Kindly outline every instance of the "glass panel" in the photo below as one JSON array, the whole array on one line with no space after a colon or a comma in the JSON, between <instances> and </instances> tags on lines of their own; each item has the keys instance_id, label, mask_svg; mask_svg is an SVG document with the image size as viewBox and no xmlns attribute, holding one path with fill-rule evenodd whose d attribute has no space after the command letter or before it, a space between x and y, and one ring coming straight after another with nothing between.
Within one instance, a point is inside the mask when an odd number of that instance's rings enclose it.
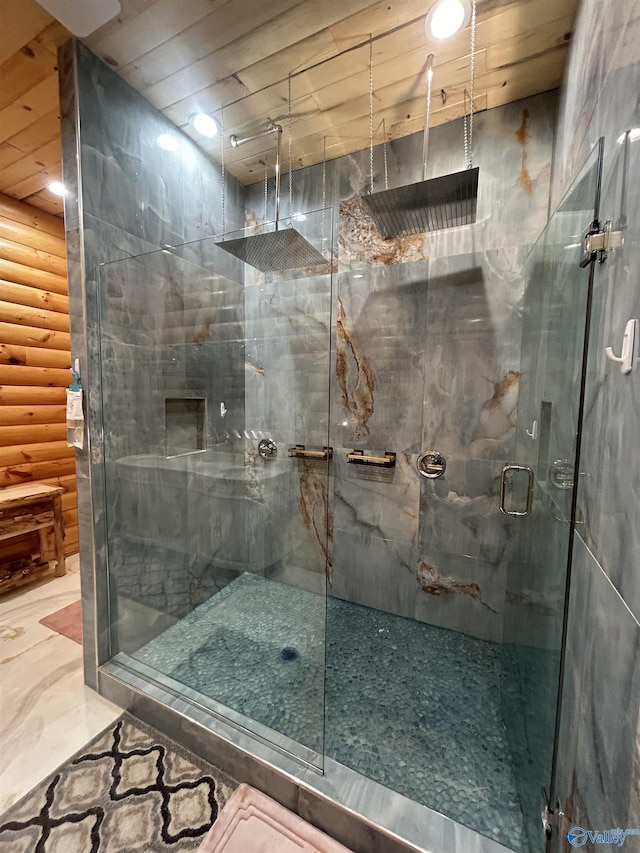
<instances>
[{"instance_id":1,"label":"glass panel","mask_svg":"<svg viewBox=\"0 0 640 853\"><path fill-rule=\"evenodd\" d=\"M334 568L328 611L326 754L344 765L507 846L521 848L522 819L500 700L502 617L507 539L496 490L502 465L512 452L516 382L521 328L509 310L521 292L525 252L518 247L385 265L357 261L339 275L340 325L337 341L339 377L336 384ZM346 454L356 446L381 455L386 450L397 452L395 468L370 468L346 463ZM440 451L447 459L443 477L431 481L418 475L417 460L426 449ZM375 384L375 406L343 405L355 399L355 378L367 375ZM351 226L347 209L341 223L341 238ZM373 401L360 381L360 401Z\"/></svg>"},{"instance_id":2,"label":"glass panel","mask_svg":"<svg viewBox=\"0 0 640 853\"><path fill-rule=\"evenodd\" d=\"M327 518L328 408L332 276L329 263L312 269L262 273L225 251L216 237L103 265L100 276L100 316L112 655L121 663L218 713L314 766L322 766L324 715L324 649L326 593ZM317 250L331 258L331 211L317 211L295 226ZM297 459L287 451L299 444L321 453ZM273 224L224 237L248 236L273 230Z\"/></svg>"},{"instance_id":3,"label":"glass panel","mask_svg":"<svg viewBox=\"0 0 640 853\"><path fill-rule=\"evenodd\" d=\"M520 386L516 435L515 462L532 470L533 500L531 515L509 519L511 551L509 556L504 627L502 698L515 775L526 826L528 850L541 852L546 846L539 815L543 804L542 788L549 792L556 721L567 569L573 519L574 477L580 415L585 329L591 285L591 268L580 269L581 237L597 215L601 160L599 146L591 155L582 172L550 220L528 259L524 302ZM530 476L526 471L515 471L506 501L507 509L525 510Z\"/></svg>"}]
</instances>

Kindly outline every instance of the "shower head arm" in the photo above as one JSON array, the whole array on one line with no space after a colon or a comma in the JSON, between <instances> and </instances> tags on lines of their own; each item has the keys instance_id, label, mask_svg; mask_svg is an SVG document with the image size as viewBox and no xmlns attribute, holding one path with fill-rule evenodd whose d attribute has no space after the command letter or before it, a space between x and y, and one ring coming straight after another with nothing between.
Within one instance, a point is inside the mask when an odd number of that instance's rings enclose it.
<instances>
[{"instance_id":1,"label":"shower head arm","mask_svg":"<svg viewBox=\"0 0 640 853\"><path fill-rule=\"evenodd\" d=\"M239 139L236 134L230 135L230 140L232 147L238 147L243 144L269 135L275 133L277 134L277 142L275 172L276 195L275 204L275 228L277 231L279 227L280 205L281 161L281 150L282 126L269 120L268 128L263 132Z\"/></svg>"},{"instance_id":2,"label":"shower head arm","mask_svg":"<svg viewBox=\"0 0 640 853\"><path fill-rule=\"evenodd\" d=\"M277 231L279 228L281 184L281 150L282 128L277 125L277 143L276 154L275 177L275 187L276 191L275 196L275 230Z\"/></svg>"},{"instance_id":3,"label":"shower head arm","mask_svg":"<svg viewBox=\"0 0 640 853\"><path fill-rule=\"evenodd\" d=\"M429 132L431 105L431 99L433 72L434 54L429 54L427 61L427 89L425 115L425 122L423 140L423 159L422 180L425 181L427 173L427 163L429 139Z\"/></svg>"},{"instance_id":4,"label":"shower head arm","mask_svg":"<svg viewBox=\"0 0 640 853\"><path fill-rule=\"evenodd\" d=\"M282 126L270 121L267 130L261 132L256 134L241 138L234 134L230 135L229 139L232 147L238 147L245 143L250 142L274 133L282 134Z\"/></svg>"}]
</instances>

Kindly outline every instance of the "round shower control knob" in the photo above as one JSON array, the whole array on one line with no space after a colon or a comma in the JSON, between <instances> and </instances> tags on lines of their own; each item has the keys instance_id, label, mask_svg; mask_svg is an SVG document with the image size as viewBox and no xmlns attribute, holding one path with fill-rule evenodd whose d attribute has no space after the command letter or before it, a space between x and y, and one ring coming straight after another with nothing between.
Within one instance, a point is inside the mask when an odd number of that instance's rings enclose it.
<instances>
[{"instance_id":1,"label":"round shower control knob","mask_svg":"<svg viewBox=\"0 0 640 853\"><path fill-rule=\"evenodd\" d=\"M421 476L430 479L435 479L443 476L446 469L446 459L439 451L427 450L420 454L417 460L416 465L417 469Z\"/></svg>"},{"instance_id":2,"label":"round shower control knob","mask_svg":"<svg viewBox=\"0 0 640 853\"><path fill-rule=\"evenodd\" d=\"M277 453L277 445L273 440L266 438L260 441L258 445L258 454L264 459L272 459L276 457Z\"/></svg>"}]
</instances>

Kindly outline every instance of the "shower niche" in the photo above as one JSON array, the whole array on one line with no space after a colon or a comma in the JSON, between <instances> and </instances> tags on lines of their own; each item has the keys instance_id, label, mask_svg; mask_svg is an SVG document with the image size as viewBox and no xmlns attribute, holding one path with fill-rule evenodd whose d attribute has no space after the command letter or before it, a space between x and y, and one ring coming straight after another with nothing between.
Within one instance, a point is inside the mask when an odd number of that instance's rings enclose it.
<instances>
[{"instance_id":1,"label":"shower niche","mask_svg":"<svg viewBox=\"0 0 640 853\"><path fill-rule=\"evenodd\" d=\"M165 455L169 457L192 452L206 450L206 431L205 427L206 415L206 400L202 398L177 398L167 397L165 401Z\"/></svg>"}]
</instances>

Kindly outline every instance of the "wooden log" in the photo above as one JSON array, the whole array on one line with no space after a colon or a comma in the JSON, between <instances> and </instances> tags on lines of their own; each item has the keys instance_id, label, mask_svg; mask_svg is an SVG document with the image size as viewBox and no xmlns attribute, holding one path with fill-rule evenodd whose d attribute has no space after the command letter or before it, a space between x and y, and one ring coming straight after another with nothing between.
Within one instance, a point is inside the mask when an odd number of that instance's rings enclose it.
<instances>
[{"instance_id":1,"label":"wooden log","mask_svg":"<svg viewBox=\"0 0 640 853\"><path fill-rule=\"evenodd\" d=\"M2 211L3 201L0 197L0 236L4 240L25 247L34 248L66 263L66 247L64 232L59 236L55 236L42 231L36 227L32 227L17 222L3 216ZM51 215L32 206L28 206L39 216L46 217Z\"/></svg>"},{"instance_id":2,"label":"wooden log","mask_svg":"<svg viewBox=\"0 0 640 853\"><path fill-rule=\"evenodd\" d=\"M39 424L53 424L64 423L66 419L66 407L62 405L20 406L22 405L2 405L0 408L0 427Z\"/></svg>"},{"instance_id":3,"label":"wooden log","mask_svg":"<svg viewBox=\"0 0 640 853\"><path fill-rule=\"evenodd\" d=\"M15 426L0 426L0 447L6 447L43 442L60 441L66 441L66 423L58 423L54 424L26 424Z\"/></svg>"},{"instance_id":4,"label":"wooden log","mask_svg":"<svg viewBox=\"0 0 640 853\"><path fill-rule=\"evenodd\" d=\"M21 365L32 367L50 367L62 369L68 369L72 366L70 353L51 349L0 344L0 364Z\"/></svg>"},{"instance_id":5,"label":"wooden log","mask_svg":"<svg viewBox=\"0 0 640 853\"><path fill-rule=\"evenodd\" d=\"M77 507L76 509L62 510L62 516L64 523L65 530L70 527L78 525L78 520Z\"/></svg>"},{"instance_id":6,"label":"wooden log","mask_svg":"<svg viewBox=\"0 0 640 853\"><path fill-rule=\"evenodd\" d=\"M75 473L75 457L48 460L41 462L7 466L0 468L0 487L27 483L40 482L44 479L67 475Z\"/></svg>"},{"instance_id":7,"label":"wooden log","mask_svg":"<svg viewBox=\"0 0 640 853\"><path fill-rule=\"evenodd\" d=\"M22 325L32 326L55 331L69 332L69 318L68 314L23 306L8 302L0 301L0 322Z\"/></svg>"},{"instance_id":8,"label":"wooden log","mask_svg":"<svg viewBox=\"0 0 640 853\"><path fill-rule=\"evenodd\" d=\"M54 441L42 443L28 444L16 447L0 447L0 466L5 467L54 461L60 459L74 458L75 453L74 448L68 447L66 441Z\"/></svg>"},{"instance_id":9,"label":"wooden log","mask_svg":"<svg viewBox=\"0 0 640 853\"><path fill-rule=\"evenodd\" d=\"M0 280L0 300L20 305L39 308L65 314L69 314L69 300L67 296L11 282Z\"/></svg>"},{"instance_id":10,"label":"wooden log","mask_svg":"<svg viewBox=\"0 0 640 853\"><path fill-rule=\"evenodd\" d=\"M63 576L66 572L65 565L64 542L64 527L63 514L61 506L61 497L59 495L53 499L54 513L55 558L57 562L55 570L56 577Z\"/></svg>"},{"instance_id":11,"label":"wooden log","mask_svg":"<svg viewBox=\"0 0 640 853\"><path fill-rule=\"evenodd\" d=\"M53 519L51 512L45 513L43 512L34 517L28 518L21 521L4 523L0 520L0 541L10 538L15 534L17 535L30 532L35 529L41 530L45 527L49 527Z\"/></svg>"},{"instance_id":12,"label":"wooden log","mask_svg":"<svg viewBox=\"0 0 640 853\"><path fill-rule=\"evenodd\" d=\"M63 277L67 277L67 268L66 259L45 251L35 246L28 246L8 240L2 236L2 228L0 223L0 256L6 260L49 272Z\"/></svg>"},{"instance_id":13,"label":"wooden log","mask_svg":"<svg viewBox=\"0 0 640 853\"><path fill-rule=\"evenodd\" d=\"M77 501L77 486L75 474L42 479L37 482L47 485L60 486L65 490L65 493L74 494Z\"/></svg>"},{"instance_id":14,"label":"wooden log","mask_svg":"<svg viewBox=\"0 0 640 853\"><path fill-rule=\"evenodd\" d=\"M0 258L0 278L6 280L65 295L68 293L68 286L66 277L30 267Z\"/></svg>"},{"instance_id":15,"label":"wooden log","mask_svg":"<svg viewBox=\"0 0 640 853\"><path fill-rule=\"evenodd\" d=\"M78 519L70 514L65 521L64 540L65 552L65 556L77 553L79 549L79 532ZM47 540L46 550L49 555L52 560L55 546L53 531L52 527L44 530ZM64 506L65 495L62 495L61 500ZM2 551L0 550L0 560L2 559ZM2 543L0 543L0 549L2 549Z\"/></svg>"},{"instance_id":16,"label":"wooden log","mask_svg":"<svg viewBox=\"0 0 640 853\"><path fill-rule=\"evenodd\" d=\"M78 553L79 549L79 533L78 524L65 530L65 538L64 542L65 554L66 557Z\"/></svg>"},{"instance_id":17,"label":"wooden log","mask_svg":"<svg viewBox=\"0 0 640 853\"><path fill-rule=\"evenodd\" d=\"M34 387L6 386L0 385L0 407L16 405L17 406L53 406L66 405L66 390L61 387L40 388Z\"/></svg>"},{"instance_id":18,"label":"wooden log","mask_svg":"<svg viewBox=\"0 0 640 853\"><path fill-rule=\"evenodd\" d=\"M43 367L30 367L18 365L0 365L0 385L51 387L67 387L71 382L71 374L69 370Z\"/></svg>"},{"instance_id":19,"label":"wooden log","mask_svg":"<svg viewBox=\"0 0 640 853\"><path fill-rule=\"evenodd\" d=\"M66 511L76 510L76 524L77 522L77 515L78 499L76 491L68 491L62 495L62 501L63 511L68 512Z\"/></svg>"},{"instance_id":20,"label":"wooden log","mask_svg":"<svg viewBox=\"0 0 640 853\"><path fill-rule=\"evenodd\" d=\"M14 540L10 539L4 540L0 545L0 565L24 553L37 554L39 547L39 539L37 531L34 531L18 538Z\"/></svg>"},{"instance_id":21,"label":"wooden log","mask_svg":"<svg viewBox=\"0 0 640 853\"><path fill-rule=\"evenodd\" d=\"M66 332L60 332L24 325L15 325L11 323L4 323L0 321L0 340L8 344L31 347L39 347L70 352L70 334Z\"/></svg>"}]
</instances>

